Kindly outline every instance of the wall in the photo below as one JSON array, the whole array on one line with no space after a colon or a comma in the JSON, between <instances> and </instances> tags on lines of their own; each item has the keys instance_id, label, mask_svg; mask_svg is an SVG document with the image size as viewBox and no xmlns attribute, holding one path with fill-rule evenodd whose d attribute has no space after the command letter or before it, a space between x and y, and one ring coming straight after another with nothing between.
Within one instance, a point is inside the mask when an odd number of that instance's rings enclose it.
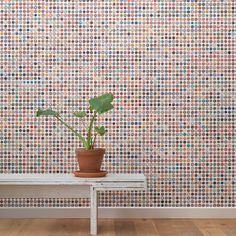
<instances>
[{"instance_id":1,"label":"wall","mask_svg":"<svg viewBox=\"0 0 236 236\"><path fill-rule=\"evenodd\" d=\"M148 178L148 193L110 193L101 197L102 206L201 207L235 207L235 184L233 180L235 173L235 161L233 145L234 126L233 119L234 112L233 101L234 82L233 77L233 1L97 1L28 1L5 1L0 2L0 43L1 47L0 80L1 153L0 173L70 173L77 168L75 157L75 148L81 147L79 141L68 131L51 118L35 119L35 113L38 108L52 108L61 112L70 123L79 128L78 120L72 117L72 111L86 110L88 98L106 92L112 92L115 96L115 110L99 120L109 129L108 135L97 144L106 147L107 152L103 169L116 173L145 173ZM69 199L17 199L1 199L0 206L88 206L87 200Z\"/></svg>"}]
</instances>

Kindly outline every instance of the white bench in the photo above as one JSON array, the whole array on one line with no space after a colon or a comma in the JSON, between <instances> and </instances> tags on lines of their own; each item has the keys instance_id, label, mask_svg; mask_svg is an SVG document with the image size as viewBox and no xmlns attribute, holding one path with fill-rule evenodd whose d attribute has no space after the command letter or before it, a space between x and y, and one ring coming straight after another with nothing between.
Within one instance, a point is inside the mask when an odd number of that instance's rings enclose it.
<instances>
[{"instance_id":1,"label":"white bench","mask_svg":"<svg viewBox=\"0 0 236 236\"><path fill-rule=\"evenodd\" d=\"M105 177L99 178L81 178L75 177L71 174L0 174L0 198L90 198L91 202L90 209L90 229L92 236L97 234L98 194L99 191L120 190L146 190L146 177L142 174L109 174Z\"/></svg>"}]
</instances>

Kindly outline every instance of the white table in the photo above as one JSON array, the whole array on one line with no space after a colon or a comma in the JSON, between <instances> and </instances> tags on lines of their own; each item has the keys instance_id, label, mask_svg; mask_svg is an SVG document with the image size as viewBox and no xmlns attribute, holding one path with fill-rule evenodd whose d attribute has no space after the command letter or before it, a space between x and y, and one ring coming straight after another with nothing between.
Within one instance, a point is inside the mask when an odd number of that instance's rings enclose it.
<instances>
[{"instance_id":1,"label":"white table","mask_svg":"<svg viewBox=\"0 0 236 236\"><path fill-rule=\"evenodd\" d=\"M142 174L109 174L105 177L99 178L81 178L75 177L71 174L0 174L0 198L91 198L90 213L90 230L92 235L97 235L97 225L98 203L98 191L119 190L146 190L146 177Z\"/></svg>"}]
</instances>

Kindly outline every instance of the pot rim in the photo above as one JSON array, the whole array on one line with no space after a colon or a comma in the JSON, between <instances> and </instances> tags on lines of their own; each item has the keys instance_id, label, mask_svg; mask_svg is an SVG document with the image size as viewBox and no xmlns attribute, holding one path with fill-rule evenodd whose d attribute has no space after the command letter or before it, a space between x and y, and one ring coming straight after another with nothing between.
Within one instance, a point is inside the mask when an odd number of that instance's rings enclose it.
<instances>
[{"instance_id":1,"label":"pot rim","mask_svg":"<svg viewBox=\"0 0 236 236\"><path fill-rule=\"evenodd\" d=\"M88 149L88 150L84 148L78 148L74 151L79 152L77 151L90 152L103 151L105 152L105 148L98 148Z\"/></svg>"}]
</instances>

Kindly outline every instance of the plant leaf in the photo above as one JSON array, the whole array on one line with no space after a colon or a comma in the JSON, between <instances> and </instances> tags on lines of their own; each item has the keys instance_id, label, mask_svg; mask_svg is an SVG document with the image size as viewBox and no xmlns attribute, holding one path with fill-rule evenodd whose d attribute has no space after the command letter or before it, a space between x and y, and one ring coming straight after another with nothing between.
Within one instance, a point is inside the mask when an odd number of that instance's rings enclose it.
<instances>
[{"instance_id":1,"label":"plant leaf","mask_svg":"<svg viewBox=\"0 0 236 236\"><path fill-rule=\"evenodd\" d=\"M102 114L111 110L114 108L112 104L112 102L114 98L113 94L107 93L109 94L104 94L100 96L96 97L93 98L89 100L90 107L91 109L96 111L100 114Z\"/></svg>"},{"instance_id":2,"label":"plant leaf","mask_svg":"<svg viewBox=\"0 0 236 236\"><path fill-rule=\"evenodd\" d=\"M36 113L36 117L45 116L51 116L55 117L59 116L59 113L51 109L41 110L40 108Z\"/></svg>"},{"instance_id":3,"label":"plant leaf","mask_svg":"<svg viewBox=\"0 0 236 236\"><path fill-rule=\"evenodd\" d=\"M97 126L96 125L95 130L100 136L102 136L107 132L104 127L104 126L99 127Z\"/></svg>"},{"instance_id":4,"label":"plant leaf","mask_svg":"<svg viewBox=\"0 0 236 236\"><path fill-rule=\"evenodd\" d=\"M75 112L73 113L75 117L80 118L82 118L86 116L86 112Z\"/></svg>"}]
</instances>

